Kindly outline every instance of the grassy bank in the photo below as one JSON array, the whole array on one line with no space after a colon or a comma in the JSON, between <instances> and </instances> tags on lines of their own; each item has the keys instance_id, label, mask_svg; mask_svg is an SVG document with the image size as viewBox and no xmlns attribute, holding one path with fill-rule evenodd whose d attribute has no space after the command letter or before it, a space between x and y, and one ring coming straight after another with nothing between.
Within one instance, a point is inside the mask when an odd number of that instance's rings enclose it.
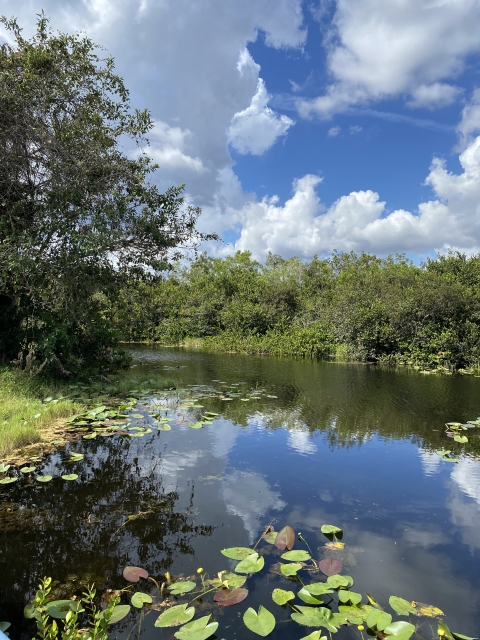
<instances>
[{"instance_id":1,"label":"grassy bank","mask_svg":"<svg viewBox=\"0 0 480 640\"><path fill-rule=\"evenodd\" d=\"M153 391L173 386L174 382L161 376L153 374L137 375L131 372L120 375L108 382L104 380L90 384L74 384L62 382L50 383L38 378L31 378L6 365L0 368L0 460L14 451L27 445L42 441L42 434L58 422L84 410L86 406L107 400L114 401L135 392Z\"/></svg>"}]
</instances>

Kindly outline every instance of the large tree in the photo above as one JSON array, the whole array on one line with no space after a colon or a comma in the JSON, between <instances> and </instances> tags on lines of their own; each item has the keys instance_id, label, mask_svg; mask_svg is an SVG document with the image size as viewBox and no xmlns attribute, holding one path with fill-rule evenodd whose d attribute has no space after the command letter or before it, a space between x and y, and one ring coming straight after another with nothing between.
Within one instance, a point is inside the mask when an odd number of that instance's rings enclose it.
<instances>
[{"instance_id":1,"label":"large tree","mask_svg":"<svg viewBox=\"0 0 480 640\"><path fill-rule=\"evenodd\" d=\"M38 358L61 371L96 367L104 370L114 363L116 340L105 315L109 299L124 280L152 278L171 264L182 247L195 245L203 237L194 226L201 210L183 205L181 185L161 194L150 179L156 167L145 152L147 141L145 137L153 123L148 111L131 110L128 90L115 72L112 57L101 57L101 51L88 37L52 32L43 13L38 19L36 35L25 40L15 19L1 19L11 35L12 44L4 43L0 47L0 355L7 360L34 348ZM122 151L129 146L135 149L134 153Z\"/></svg>"}]
</instances>

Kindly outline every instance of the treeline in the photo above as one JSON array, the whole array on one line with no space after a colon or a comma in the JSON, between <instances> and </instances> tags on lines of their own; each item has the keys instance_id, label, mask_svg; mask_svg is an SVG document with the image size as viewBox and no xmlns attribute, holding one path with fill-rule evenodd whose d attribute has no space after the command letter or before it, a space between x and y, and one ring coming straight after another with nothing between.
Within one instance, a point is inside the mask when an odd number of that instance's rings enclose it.
<instances>
[{"instance_id":1,"label":"treeline","mask_svg":"<svg viewBox=\"0 0 480 640\"><path fill-rule=\"evenodd\" d=\"M451 253L417 266L400 254L383 259L369 254L335 253L328 259L315 258L310 262L269 255L264 265L252 259L250 252L237 252L234 256L223 259L201 255L187 267L176 267L168 276L122 289L112 314L115 326L125 341L154 341L164 344L183 344L196 341L206 346L227 351L320 357L410 365L428 368L465 369L478 367L480 356L480 255L469 257L459 253Z\"/></svg>"}]
</instances>

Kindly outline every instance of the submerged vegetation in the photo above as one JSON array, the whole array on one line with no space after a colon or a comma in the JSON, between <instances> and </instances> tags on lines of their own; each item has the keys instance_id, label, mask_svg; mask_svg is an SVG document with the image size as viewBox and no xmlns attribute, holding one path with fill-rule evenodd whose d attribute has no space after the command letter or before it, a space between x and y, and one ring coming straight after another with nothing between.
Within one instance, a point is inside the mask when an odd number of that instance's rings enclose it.
<instances>
[{"instance_id":1,"label":"submerged vegetation","mask_svg":"<svg viewBox=\"0 0 480 640\"><path fill-rule=\"evenodd\" d=\"M310 262L270 255L264 264L255 261L248 252L237 252L234 256L223 259L201 255L187 267L179 267L155 282L134 284L123 289L114 309L114 322L120 334L128 341L156 341L162 344L196 344L224 351L317 357L334 357L339 359L409 365L414 367L452 372L458 370L478 370L480 359L480 256L469 257L456 253L428 260L419 267L401 255L383 259L372 255L336 254L326 260L315 258Z\"/></svg>"}]
</instances>

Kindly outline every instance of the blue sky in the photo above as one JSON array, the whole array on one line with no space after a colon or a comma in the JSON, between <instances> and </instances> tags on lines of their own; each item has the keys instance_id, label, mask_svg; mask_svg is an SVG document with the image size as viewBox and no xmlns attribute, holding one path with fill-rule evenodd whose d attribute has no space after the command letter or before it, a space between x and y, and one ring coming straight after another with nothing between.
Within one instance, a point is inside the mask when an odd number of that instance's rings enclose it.
<instances>
[{"instance_id":1,"label":"blue sky","mask_svg":"<svg viewBox=\"0 0 480 640\"><path fill-rule=\"evenodd\" d=\"M206 245L208 252L220 256L247 249L262 260L269 250L285 257L297 255L304 259L338 250L370 251L381 255L402 251L416 259L452 248L474 253L480 246L480 103L480 0L148 0L4 0L1 8L6 15L16 15L27 36L34 32L35 14L44 8L53 28L71 32L82 30L116 57L117 70L131 90L133 106L148 107L156 121L148 153L161 165L156 180L161 188L185 182L187 202L202 207L201 230L219 232L226 242Z\"/></svg>"}]
</instances>

